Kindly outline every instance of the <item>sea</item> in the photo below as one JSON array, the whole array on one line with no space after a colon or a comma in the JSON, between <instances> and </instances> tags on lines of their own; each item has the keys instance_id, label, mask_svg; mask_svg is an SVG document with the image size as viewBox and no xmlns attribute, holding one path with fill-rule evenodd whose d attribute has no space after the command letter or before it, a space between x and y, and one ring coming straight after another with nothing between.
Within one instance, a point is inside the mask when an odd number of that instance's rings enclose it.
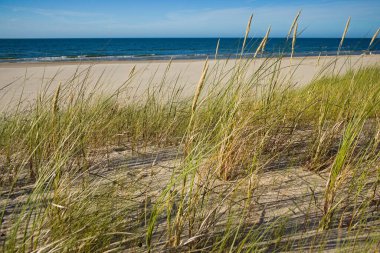
<instances>
[{"instance_id":1,"label":"sea","mask_svg":"<svg viewBox=\"0 0 380 253\"><path fill-rule=\"evenodd\" d=\"M64 39L0 39L0 62L45 62L68 61L102 61L151 60L184 59L202 59L208 57L215 58L218 38L102 38L68 39ZM297 38L294 50L294 56L317 56L336 55L341 39L339 38ZM341 55L380 54L380 39L376 39L369 48L371 39L367 38L346 38L339 53ZM263 57L289 56L291 52L291 39L281 38L272 38L268 40L264 53L258 56ZM217 58L232 58L241 57L241 49L243 42L243 38L220 38ZM261 38L249 38L242 57L252 57L261 41Z\"/></svg>"}]
</instances>

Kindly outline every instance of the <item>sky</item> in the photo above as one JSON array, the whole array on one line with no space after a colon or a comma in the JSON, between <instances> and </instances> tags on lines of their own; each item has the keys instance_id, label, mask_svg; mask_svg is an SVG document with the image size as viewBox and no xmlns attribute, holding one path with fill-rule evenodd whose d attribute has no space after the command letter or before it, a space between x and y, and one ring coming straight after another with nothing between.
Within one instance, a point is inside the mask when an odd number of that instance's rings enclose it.
<instances>
[{"instance_id":1,"label":"sky","mask_svg":"<svg viewBox=\"0 0 380 253\"><path fill-rule=\"evenodd\" d=\"M269 26L272 27L271 37L285 37L292 22L298 10L302 10L299 26L299 30L303 31L300 37L341 37L347 18L351 16L351 25L346 37L354 37L358 38L371 37L380 25L380 0L290 0L286 1L274 0L108 0L0 0L0 38L90 38L167 37L239 37L243 36L249 16L253 13L253 19L251 36L262 37Z\"/></svg>"}]
</instances>

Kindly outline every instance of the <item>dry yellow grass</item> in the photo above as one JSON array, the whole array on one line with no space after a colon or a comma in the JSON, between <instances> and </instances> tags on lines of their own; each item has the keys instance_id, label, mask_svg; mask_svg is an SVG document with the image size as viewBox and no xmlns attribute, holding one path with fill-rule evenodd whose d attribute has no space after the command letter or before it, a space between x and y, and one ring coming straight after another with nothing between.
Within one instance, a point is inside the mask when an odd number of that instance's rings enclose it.
<instances>
[{"instance_id":1,"label":"dry yellow grass","mask_svg":"<svg viewBox=\"0 0 380 253\"><path fill-rule=\"evenodd\" d=\"M345 28L343 32L341 40L339 45L337 54L339 55L344 42L346 36L350 25L351 17L349 17L346 23Z\"/></svg>"},{"instance_id":2,"label":"dry yellow grass","mask_svg":"<svg viewBox=\"0 0 380 253\"><path fill-rule=\"evenodd\" d=\"M220 43L220 39L218 39L216 48L215 53L215 58L216 60L218 55Z\"/></svg>"},{"instance_id":3,"label":"dry yellow grass","mask_svg":"<svg viewBox=\"0 0 380 253\"><path fill-rule=\"evenodd\" d=\"M379 27L373 36L371 40L368 48L370 49L373 43L377 37L380 31L380 29Z\"/></svg>"},{"instance_id":4,"label":"dry yellow grass","mask_svg":"<svg viewBox=\"0 0 380 253\"><path fill-rule=\"evenodd\" d=\"M289 30L287 36L287 41L290 37L290 34L291 36L293 30L295 26L298 21L299 18L301 14L301 9L296 15L296 17L295 17Z\"/></svg>"},{"instance_id":5,"label":"dry yellow grass","mask_svg":"<svg viewBox=\"0 0 380 253\"><path fill-rule=\"evenodd\" d=\"M291 53L291 57L292 59L295 51L295 47L297 34L298 26L298 21L295 25L293 32L292 44Z\"/></svg>"},{"instance_id":6,"label":"dry yellow grass","mask_svg":"<svg viewBox=\"0 0 380 253\"><path fill-rule=\"evenodd\" d=\"M268 27L270 28L268 28L266 33L264 37L256 50L255 55L254 53L254 58L256 58L258 53L263 53L265 49L266 44L271 30L271 26Z\"/></svg>"},{"instance_id":7,"label":"dry yellow grass","mask_svg":"<svg viewBox=\"0 0 380 253\"><path fill-rule=\"evenodd\" d=\"M246 29L244 38L241 51L241 55L243 55L245 49L247 38L248 38L251 27L252 17L253 19L253 15L252 13L248 21L248 23Z\"/></svg>"}]
</instances>

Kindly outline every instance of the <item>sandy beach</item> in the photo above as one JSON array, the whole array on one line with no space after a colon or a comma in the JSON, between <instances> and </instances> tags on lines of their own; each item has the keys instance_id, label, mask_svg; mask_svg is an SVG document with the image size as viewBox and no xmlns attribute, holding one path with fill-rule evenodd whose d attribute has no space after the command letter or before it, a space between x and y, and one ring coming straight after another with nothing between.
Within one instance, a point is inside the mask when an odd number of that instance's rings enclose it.
<instances>
[{"instance_id":1,"label":"sandy beach","mask_svg":"<svg viewBox=\"0 0 380 253\"><path fill-rule=\"evenodd\" d=\"M134 68L134 77L130 82L130 87L135 90L134 94L138 99L148 87L160 84L165 76L165 85L169 87L174 84L184 86L182 97L191 96L200 77L205 60L174 60L169 66L169 61L121 61L99 62L72 62L6 63L0 63L0 103L4 111L20 101L29 102L33 101L39 93L47 87L47 92L54 91L59 83L75 82L79 84L85 77L87 80L86 85L90 86L101 83L101 87L106 91L113 91L129 79L130 72ZM295 85L305 85L315 78L335 72L342 74L351 69L357 69L362 67L380 64L380 55L324 57L319 57L285 58L281 60L281 75ZM210 74L217 69L226 77L230 76L231 71L237 60L220 60L216 61L212 59L209 63ZM275 68L277 59L255 59L249 63L247 74L251 74L264 66L268 74Z\"/></svg>"}]
</instances>

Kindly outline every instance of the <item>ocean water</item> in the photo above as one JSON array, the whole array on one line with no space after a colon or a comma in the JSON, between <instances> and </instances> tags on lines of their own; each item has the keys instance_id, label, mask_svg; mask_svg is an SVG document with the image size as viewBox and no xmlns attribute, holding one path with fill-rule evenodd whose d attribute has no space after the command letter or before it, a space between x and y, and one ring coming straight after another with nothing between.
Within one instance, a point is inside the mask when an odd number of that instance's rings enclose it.
<instances>
[{"instance_id":1,"label":"ocean water","mask_svg":"<svg viewBox=\"0 0 380 253\"><path fill-rule=\"evenodd\" d=\"M218 39L216 38L135 38L99 38L95 39L0 39L0 62L69 61L78 61L95 60L99 61L120 60L143 60L178 59L195 59L215 56L215 51ZM296 43L295 52L295 56L329 55L333 55L337 53L338 46L340 42L340 38L299 38ZM280 54L285 56L290 54L290 47L291 41L281 38L272 38L268 40L265 53L260 57L276 56ZM238 57L242 43L242 38L221 38L218 57L221 58ZM357 39L349 38L344 41L343 46L341 50L341 54L361 54L367 51L371 39ZM251 56L255 51L261 39L249 39L245 53L245 57ZM380 54L380 39L376 39L369 52L376 54Z\"/></svg>"}]
</instances>

